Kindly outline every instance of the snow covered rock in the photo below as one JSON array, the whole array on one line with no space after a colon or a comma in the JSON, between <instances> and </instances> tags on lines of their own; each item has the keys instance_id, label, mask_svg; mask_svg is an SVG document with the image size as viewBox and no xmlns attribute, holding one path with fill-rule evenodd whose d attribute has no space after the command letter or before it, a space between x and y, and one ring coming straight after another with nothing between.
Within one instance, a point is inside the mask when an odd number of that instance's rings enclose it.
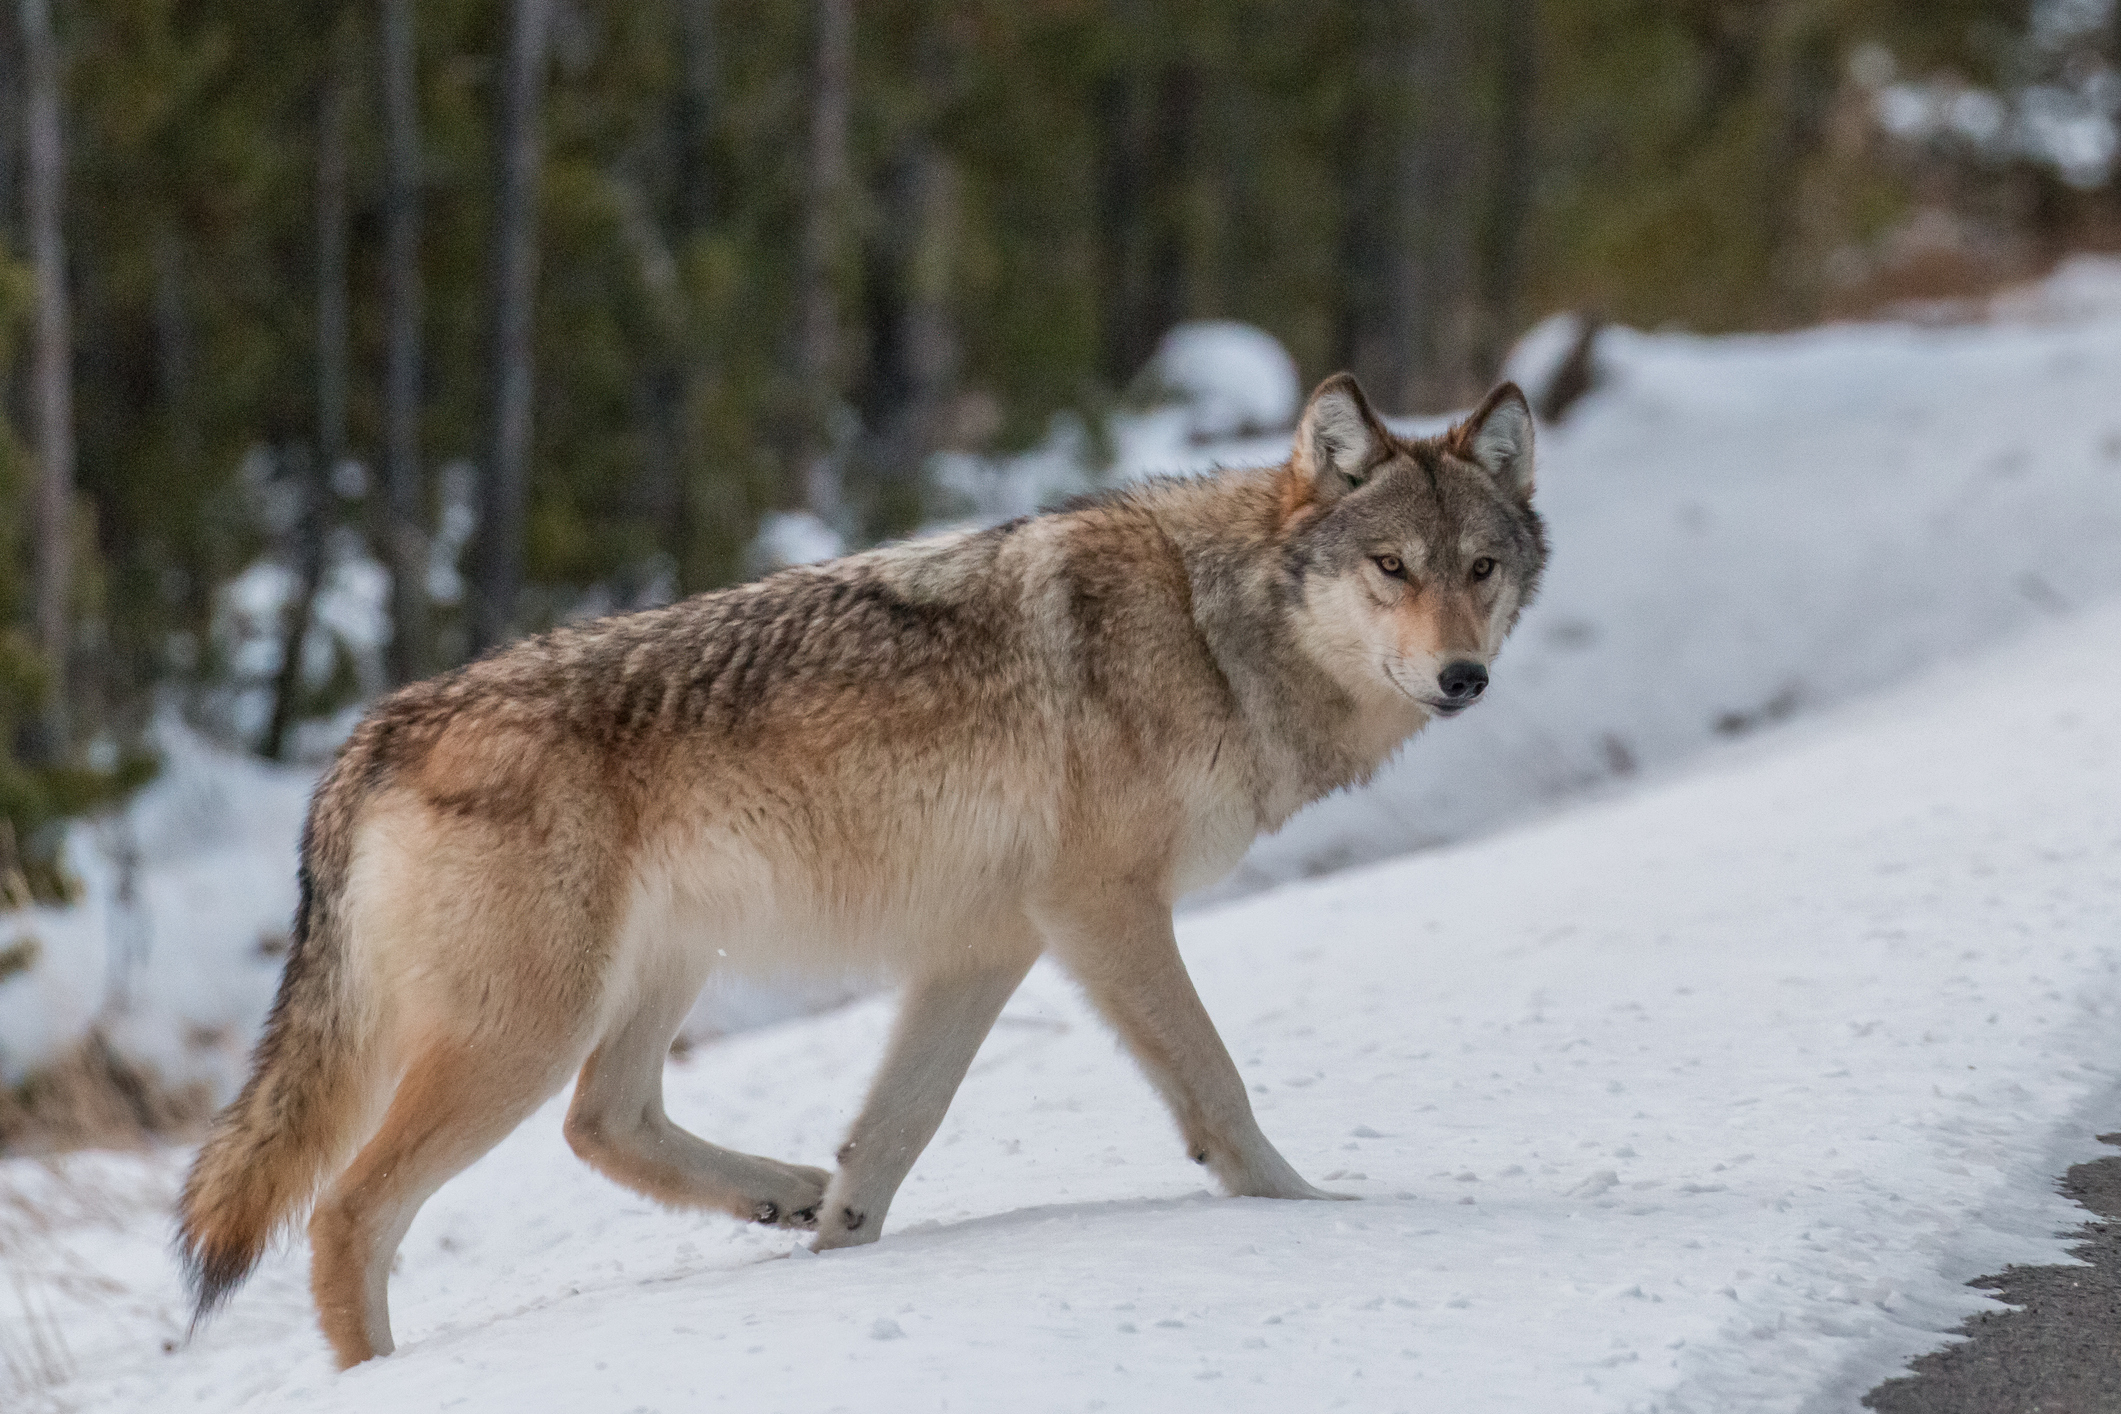
<instances>
[{"instance_id":1,"label":"snow covered rock","mask_svg":"<svg viewBox=\"0 0 2121 1414\"><path fill-rule=\"evenodd\" d=\"M1158 390L1172 397L1186 409L1185 431L1194 441L1217 441L1292 428L1303 394L1295 362L1276 339L1256 327L1235 321L1215 320L1182 323L1165 334L1149 364L1144 377Z\"/></svg>"},{"instance_id":2,"label":"snow covered rock","mask_svg":"<svg viewBox=\"0 0 2121 1414\"><path fill-rule=\"evenodd\" d=\"M846 546L838 532L817 516L807 511L770 512L763 517L747 556L755 572L763 574L776 569L831 559L845 552Z\"/></svg>"}]
</instances>

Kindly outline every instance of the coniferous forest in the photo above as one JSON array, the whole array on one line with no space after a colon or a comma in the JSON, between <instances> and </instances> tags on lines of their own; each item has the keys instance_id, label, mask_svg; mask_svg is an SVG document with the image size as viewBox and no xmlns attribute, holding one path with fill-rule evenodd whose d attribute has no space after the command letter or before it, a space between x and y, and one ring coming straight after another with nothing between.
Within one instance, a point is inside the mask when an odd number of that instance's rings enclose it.
<instances>
[{"instance_id":1,"label":"coniferous forest","mask_svg":"<svg viewBox=\"0 0 2121 1414\"><path fill-rule=\"evenodd\" d=\"M1185 319L1236 318L1273 333L1309 380L1349 367L1390 412L1444 411L1479 393L1528 324L1559 309L1646 327L1775 328L1983 287L2115 229L2113 177L2051 160L2017 138L2015 96L2114 63L2121 18L2061 29L2027 0L863 0L14 0L0 17L0 528L1 861L11 896L60 897L53 823L121 794L153 772L148 723L172 709L262 756L295 754L305 725L564 616L655 602L745 578L762 514L805 509L859 545L947 516L924 472L941 449L1000 454L1037 442L1057 411L1097 418L1146 394L1138 375L1165 331ZM387 650L366 660L318 603L353 563L387 574ZM1876 119L1894 85L1958 116L1919 132ZM228 632L230 613L255 599L270 610L265 652ZM238 683L262 711L216 712Z\"/></svg>"}]
</instances>

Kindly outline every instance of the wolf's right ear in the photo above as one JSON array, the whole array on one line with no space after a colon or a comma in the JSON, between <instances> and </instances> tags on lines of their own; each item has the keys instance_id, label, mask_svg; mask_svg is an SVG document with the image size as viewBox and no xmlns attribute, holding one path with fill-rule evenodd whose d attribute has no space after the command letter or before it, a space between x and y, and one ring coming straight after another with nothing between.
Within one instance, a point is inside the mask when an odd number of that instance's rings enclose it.
<instances>
[{"instance_id":1,"label":"wolf's right ear","mask_svg":"<svg viewBox=\"0 0 2121 1414\"><path fill-rule=\"evenodd\" d=\"M1514 382L1503 382L1493 389L1474 412L1445 435L1447 449L1480 465L1497 482L1523 500L1529 501L1534 490L1533 415L1526 398Z\"/></svg>"},{"instance_id":2,"label":"wolf's right ear","mask_svg":"<svg viewBox=\"0 0 2121 1414\"><path fill-rule=\"evenodd\" d=\"M1343 371L1326 379L1311 396L1300 422L1295 441L1295 461L1298 471L1309 479L1316 500L1327 504L1363 484L1389 436L1367 401L1355 377Z\"/></svg>"}]
</instances>

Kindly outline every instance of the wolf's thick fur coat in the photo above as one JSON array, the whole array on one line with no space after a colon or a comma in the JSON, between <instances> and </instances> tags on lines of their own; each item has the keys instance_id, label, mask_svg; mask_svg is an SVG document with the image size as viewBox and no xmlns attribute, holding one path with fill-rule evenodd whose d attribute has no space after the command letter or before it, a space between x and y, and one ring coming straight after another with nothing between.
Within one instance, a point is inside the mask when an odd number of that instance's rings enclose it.
<instances>
[{"instance_id":1,"label":"wolf's thick fur coat","mask_svg":"<svg viewBox=\"0 0 2121 1414\"><path fill-rule=\"evenodd\" d=\"M1230 869L1255 837L1322 795L1365 780L1434 714L1457 711L1536 587L1546 552L1532 494L1531 415L1507 384L1445 437L1412 442L1391 436L1344 374L1314 393L1285 465L1146 483L992 529L905 542L655 610L553 631L382 700L354 732L317 790L302 842L301 898L287 967L246 1087L218 1120L183 1189L179 1240L203 1317L312 1198L313 1285L324 1332L344 1365L391 1350L385 1287L392 1256L420 1203L578 1073L566 1137L599 1170L658 1201L817 1230L819 1248L870 1241L1002 1005L1036 957L1051 952L1111 1022L1173 1112L1188 1152L1234 1194L1321 1199L1266 1139L1172 941L1171 901ZM887 1056L833 1171L739 1154L700 1141L664 1116L660 1079L670 1040L711 970L877 971L903 980L906 1000Z\"/></svg>"}]
</instances>

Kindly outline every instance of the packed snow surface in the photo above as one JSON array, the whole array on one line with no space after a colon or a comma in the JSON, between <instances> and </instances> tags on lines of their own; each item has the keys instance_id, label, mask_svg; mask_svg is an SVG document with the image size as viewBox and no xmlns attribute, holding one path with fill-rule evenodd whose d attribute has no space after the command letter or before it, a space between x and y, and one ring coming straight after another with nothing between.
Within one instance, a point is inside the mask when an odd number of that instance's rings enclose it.
<instances>
[{"instance_id":1,"label":"packed snow surface","mask_svg":"<svg viewBox=\"0 0 2121 1414\"><path fill-rule=\"evenodd\" d=\"M1697 768L1510 832L1279 890L1184 918L1180 943L1271 1137L1306 1175L1360 1203L1233 1201L1205 1193L1151 1092L1063 978L1040 967L1008 1009L873 1247L810 1257L790 1235L655 1209L590 1172L564 1146L558 1099L430 1202L410 1231L391 1290L399 1352L337 1376L312 1325L301 1243L275 1254L214 1325L182 1349L184 1305L163 1243L182 1156L78 1156L47 1170L8 1163L0 1239L25 1306L5 1349L53 1351L58 1385L6 1393L8 1408L334 1410L1309 1409L1503 1411L1837 1411L1987 1300L1961 1283L2006 1263L2058 1261L2072 1213L2050 1183L2114 1118L2121 947L2121 607L2107 607L1859 705L1714 750ZM790 1159L828 1163L884 1042L890 1008L883 999L704 1047L668 1072L672 1114L718 1141Z\"/></svg>"}]
</instances>

